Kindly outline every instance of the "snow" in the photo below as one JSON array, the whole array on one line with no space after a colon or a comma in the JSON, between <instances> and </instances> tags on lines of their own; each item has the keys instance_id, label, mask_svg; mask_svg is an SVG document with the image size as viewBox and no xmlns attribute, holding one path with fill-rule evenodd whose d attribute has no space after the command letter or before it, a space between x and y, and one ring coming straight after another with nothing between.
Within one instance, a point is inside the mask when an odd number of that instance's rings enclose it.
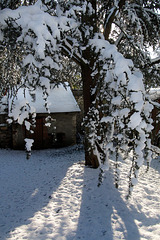
<instances>
[{"instance_id":1,"label":"snow","mask_svg":"<svg viewBox=\"0 0 160 240\"><path fill-rule=\"evenodd\" d=\"M24 120L25 125L26 128L29 132L31 124L30 122L25 120L25 122Z\"/></svg>"},{"instance_id":2,"label":"snow","mask_svg":"<svg viewBox=\"0 0 160 240\"><path fill-rule=\"evenodd\" d=\"M146 168L144 165L140 171L138 184L133 188L132 197L126 200L127 188L126 182L127 178L127 171L131 162L129 159L126 161L119 161L121 178L119 190L114 187L112 179L112 170L106 171L102 184L98 188L99 169L92 169L84 166L84 154L83 149L73 145L72 147L61 149L52 149L37 151L33 151L30 160L26 160L25 152L21 151L7 150L0 149L0 239L5 240L27 239L28 240L76 240L80 239L87 240L116 240L120 239L131 240L159 240L160 232L160 194L159 190L160 180L160 159L153 159L151 165L149 172L145 173ZM132 179L133 183L136 183L136 179Z\"/></svg>"},{"instance_id":3,"label":"snow","mask_svg":"<svg viewBox=\"0 0 160 240\"><path fill-rule=\"evenodd\" d=\"M128 123L128 127L130 127L132 129L136 128L136 127L140 125L138 124L140 124L142 120L139 112L137 112L133 113L133 114L130 118L130 122Z\"/></svg>"},{"instance_id":4,"label":"snow","mask_svg":"<svg viewBox=\"0 0 160 240\"><path fill-rule=\"evenodd\" d=\"M34 140L32 139L25 138L24 140L26 144L25 143L26 149L28 152L31 151L31 147L32 147Z\"/></svg>"},{"instance_id":5,"label":"snow","mask_svg":"<svg viewBox=\"0 0 160 240\"><path fill-rule=\"evenodd\" d=\"M35 99L32 99L28 89L20 88L17 92L15 97L12 97L8 100L7 96L4 96L1 100L0 106L0 110L1 114L6 114L5 108L6 110L7 108L7 101L9 106L8 112L8 115L10 119L8 119L8 123L12 123L12 118L15 122L16 121L20 124L21 124L32 115L34 118L36 113L59 113L66 112L64 113L73 112L80 112L80 109L78 105L68 84L69 83L65 83L65 88L61 83L60 85L53 88L53 87L52 83L51 86L47 80L47 79L41 77L41 84L45 85L46 90L49 95L47 98L47 96L43 94L43 90L42 88L38 88L31 93L35 95ZM28 130L30 129L29 123L26 120L25 125ZM44 97L46 97L48 101L45 101Z\"/></svg>"},{"instance_id":6,"label":"snow","mask_svg":"<svg viewBox=\"0 0 160 240\"><path fill-rule=\"evenodd\" d=\"M121 96L117 96L117 97L112 98L111 103L114 105L120 105L121 103Z\"/></svg>"},{"instance_id":7,"label":"snow","mask_svg":"<svg viewBox=\"0 0 160 240\"><path fill-rule=\"evenodd\" d=\"M131 101L135 102L139 102L143 100L143 97L142 92L131 92Z\"/></svg>"},{"instance_id":8,"label":"snow","mask_svg":"<svg viewBox=\"0 0 160 240\"><path fill-rule=\"evenodd\" d=\"M156 99L160 98L160 88L158 87L156 88L151 88L149 92L149 94L152 100L156 100Z\"/></svg>"},{"instance_id":9,"label":"snow","mask_svg":"<svg viewBox=\"0 0 160 240\"><path fill-rule=\"evenodd\" d=\"M81 111L75 99L69 86L67 85L66 84L66 89L61 83L61 85L54 87L51 84L51 88L49 92L48 100L49 108L50 112L54 113L69 112L77 112ZM29 93L28 89L25 89L25 99L24 96L24 89L20 88L18 91L14 100L14 105L13 109L10 114L18 117L20 115L20 111L21 107L22 107L28 103L34 110L35 108L36 113L47 113L47 109L45 107L45 102L43 98L43 91L41 88L37 88L35 92L35 97L37 98L33 102L32 98ZM11 104L13 99L10 99L9 104L9 109L11 109Z\"/></svg>"},{"instance_id":10,"label":"snow","mask_svg":"<svg viewBox=\"0 0 160 240\"><path fill-rule=\"evenodd\" d=\"M128 90L134 91L138 91L136 92L140 91L145 92L143 83L142 78L142 76L135 73L131 75L129 81L128 86Z\"/></svg>"}]
</instances>

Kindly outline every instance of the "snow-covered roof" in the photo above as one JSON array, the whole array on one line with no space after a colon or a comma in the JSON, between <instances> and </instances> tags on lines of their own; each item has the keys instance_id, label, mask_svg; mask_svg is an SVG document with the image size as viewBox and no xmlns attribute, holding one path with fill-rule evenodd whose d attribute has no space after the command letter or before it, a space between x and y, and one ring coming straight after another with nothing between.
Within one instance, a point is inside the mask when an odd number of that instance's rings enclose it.
<instances>
[{"instance_id":1,"label":"snow-covered roof","mask_svg":"<svg viewBox=\"0 0 160 240\"><path fill-rule=\"evenodd\" d=\"M67 85L66 84L66 89L62 84L60 85L55 87L51 86L47 102L48 102L49 109L50 113L75 112L79 112L81 110L80 109L77 103L69 86ZM12 107L12 111L17 110L24 106L27 103L36 110L36 113L48 113L45 106L45 102L43 98L43 90L39 88L38 87L35 91L35 102L32 98L29 93L29 89L25 89L25 98L24 95L24 89L20 88L17 93L16 97L14 100L14 104ZM9 109L11 109L12 99L9 99ZM1 105L0 108L0 114L4 113ZM6 101L6 97L3 101L4 102Z\"/></svg>"}]
</instances>

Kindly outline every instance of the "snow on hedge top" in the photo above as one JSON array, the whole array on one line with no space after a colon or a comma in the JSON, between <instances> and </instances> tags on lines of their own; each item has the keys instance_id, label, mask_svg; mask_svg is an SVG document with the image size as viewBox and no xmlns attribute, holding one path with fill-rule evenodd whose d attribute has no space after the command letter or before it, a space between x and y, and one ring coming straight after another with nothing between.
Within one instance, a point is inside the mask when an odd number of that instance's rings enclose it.
<instances>
[{"instance_id":1,"label":"snow on hedge top","mask_svg":"<svg viewBox=\"0 0 160 240\"><path fill-rule=\"evenodd\" d=\"M78 112L81 110L80 109L77 103L69 86L67 85L66 84L66 89L61 83L61 85L54 87L51 84L50 92L48 97L47 100L49 111L51 113L74 112ZM33 100L30 94L28 89L25 89L25 97L24 94L24 88L20 88L17 93L12 106L12 102L13 98L9 99L9 116L13 116L15 120L16 119L18 119L14 116L20 114L22 107L30 105L30 110L33 114L34 110L37 113L48 113L48 112L45 106L45 101L43 98L43 91L41 88L37 88L34 92L35 96L35 100Z\"/></svg>"}]
</instances>

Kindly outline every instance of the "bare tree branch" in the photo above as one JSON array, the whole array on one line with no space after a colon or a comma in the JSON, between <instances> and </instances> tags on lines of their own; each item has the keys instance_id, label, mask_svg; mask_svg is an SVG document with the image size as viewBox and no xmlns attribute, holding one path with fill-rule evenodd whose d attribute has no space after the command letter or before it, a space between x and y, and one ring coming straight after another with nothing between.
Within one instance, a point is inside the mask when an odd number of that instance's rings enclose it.
<instances>
[{"instance_id":1,"label":"bare tree branch","mask_svg":"<svg viewBox=\"0 0 160 240\"><path fill-rule=\"evenodd\" d=\"M120 43L124 35L124 33L122 31L115 42L115 44L117 47Z\"/></svg>"},{"instance_id":2,"label":"bare tree branch","mask_svg":"<svg viewBox=\"0 0 160 240\"><path fill-rule=\"evenodd\" d=\"M76 51L72 52L73 46L73 44L71 40L67 39L64 40L66 41L63 41L62 47L63 51L66 56L70 56L73 60L74 61L79 65L84 64L85 64L84 58L83 60L81 56L78 52L79 51L75 52Z\"/></svg>"},{"instance_id":3,"label":"bare tree branch","mask_svg":"<svg viewBox=\"0 0 160 240\"><path fill-rule=\"evenodd\" d=\"M116 6L112 8L112 10L108 16L104 25L104 36L106 40L108 40L111 29L111 26L113 22L116 15L116 12L121 10L121 9L124 5L126 0L120 0L118 4L118 7L116 7Z\"/></svg>"}]
</instances>

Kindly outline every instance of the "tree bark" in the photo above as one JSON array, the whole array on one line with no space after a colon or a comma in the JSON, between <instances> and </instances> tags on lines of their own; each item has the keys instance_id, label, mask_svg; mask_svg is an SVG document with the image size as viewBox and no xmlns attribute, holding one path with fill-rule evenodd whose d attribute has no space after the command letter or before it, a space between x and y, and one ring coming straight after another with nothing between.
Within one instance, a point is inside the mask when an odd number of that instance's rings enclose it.
<instances>
[{"instance_id":1,"label":"tree bark","mask_svg":"<svg viewBox=\"0 0 160 240\"><path fill-rule=\"evenodd\" d=\"M83 59L87 60L88 64L82 63L81 65L82 73L83 89L84 109L84 115L88 115L87 114L95 97L91 91L93 87L94 89L95 84L95 80L92 76L92 68L94 64L94 55L91 49L88 47L83 51L82 55ZM90 38L93 38L95 33L97 32L97 24L96 9L96 5L97 1L95 0L87 0L87 2L91 3L94 10L92 16L89 12L89 8L87 8L86 12L84 15L82 14L82 41L82 45L87 46L89 38L87 37L86 36L86 31L85 26L92 26L93 30L90 34ZM87 137L88 134L87 134L89 130L87 126L86 125L84 130L85 132L85 164L91 166L91 167L96 168L99 166L99 162L97 157L94 153L92 149L91 145Z\"/></svg>"},{"instance_id":2,"label":"tree bark","mask_svg":"<svg viewBox=\"0 0 160 240\"><path fill-rule=\"evenodd\" d=\"M81 67L82 71L83 89L84 108L84 113L86 116L91 105L93 100L94 100L94 96L91 94L91 90L93 86L94 88L94 81L92 78L91 74L91 70L89 66L87 65L82 65ZM85 129L85 165L86 165L90 166L94 168L98 168L99 164L98 158L97 157L91 149L89 152L90 146L90 141L89 143L87 136L86 138L86 134L89 129L86 126Z\"/></svg>"}]
</instances>

